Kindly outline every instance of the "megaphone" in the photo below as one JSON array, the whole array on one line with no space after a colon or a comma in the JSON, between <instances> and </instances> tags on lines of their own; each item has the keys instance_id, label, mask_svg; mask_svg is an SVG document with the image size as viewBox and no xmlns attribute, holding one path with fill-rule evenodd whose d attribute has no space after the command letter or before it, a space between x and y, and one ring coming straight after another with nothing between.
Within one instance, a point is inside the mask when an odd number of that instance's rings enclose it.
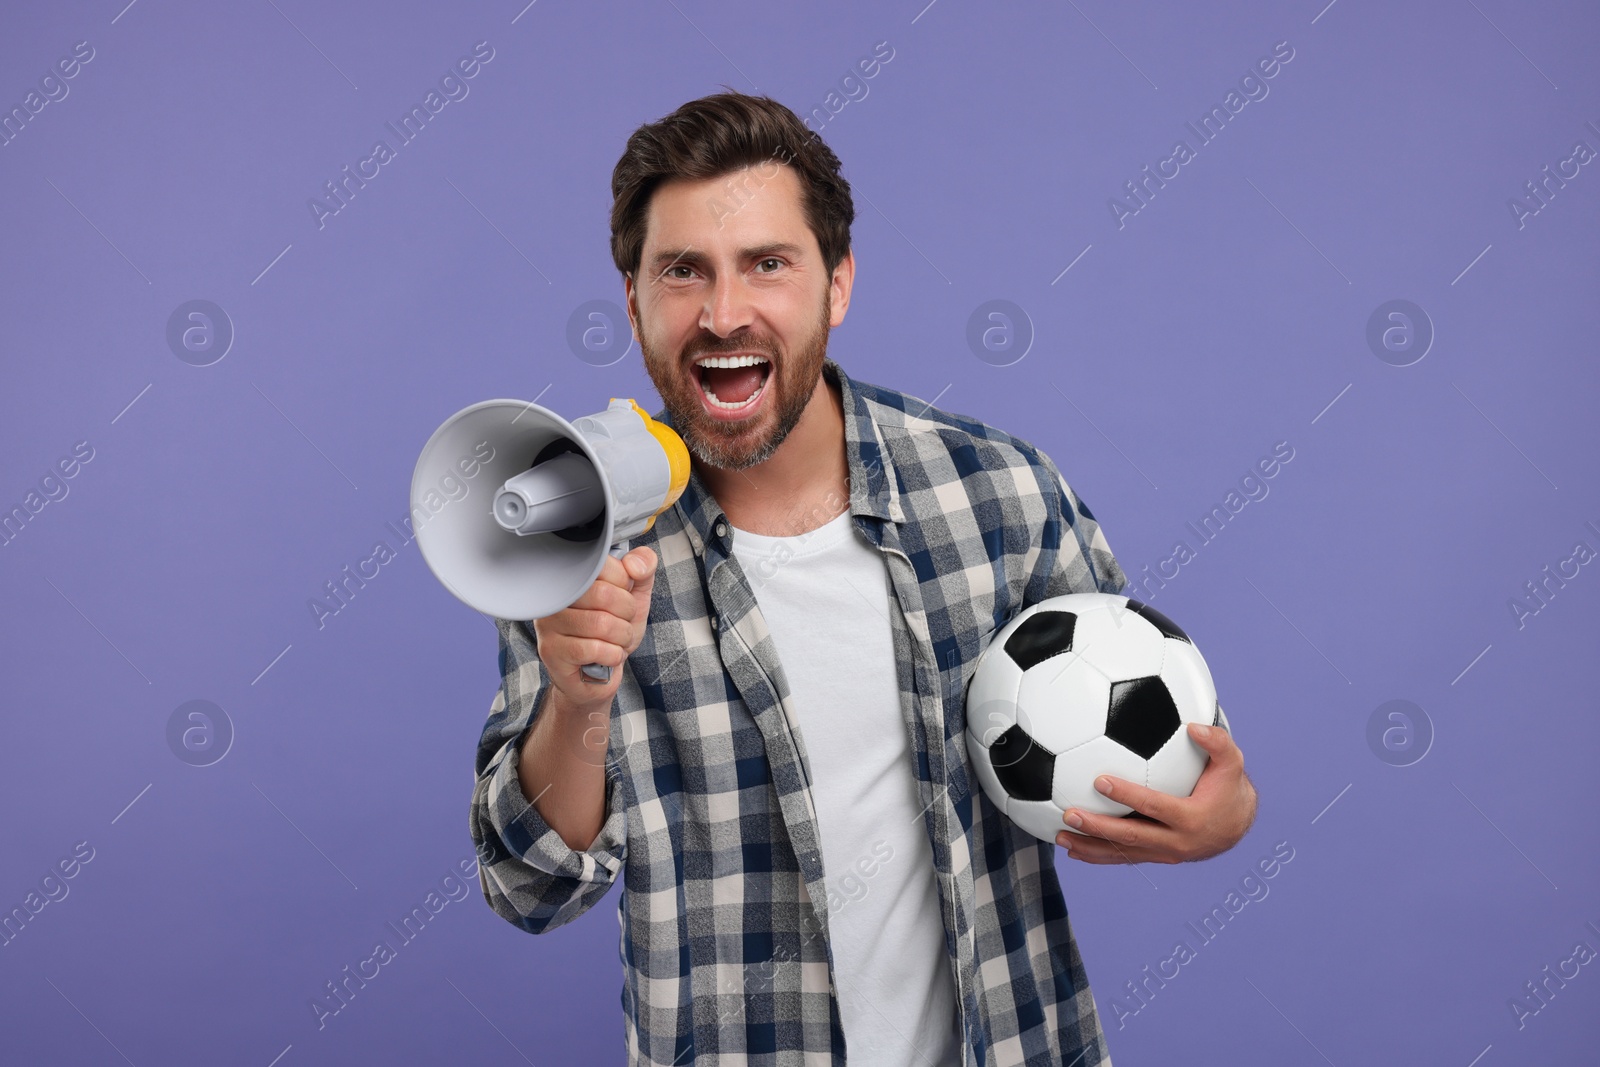
<instances>
[{"instance_id":1,"label":"megaphone","mask_svg":"<svg viewBox=\"0 0 1600 1067\"><path fill-rule=\"evenodd\" d=\"M650 529L659 514L675 503L687 484L691 465L685 444L671 428L654 420L630 399L612 399L606 410L572 421L530 402L500 398L471 405L447 419L429 438L417 462L411 485L412 515L428 515L426 523L415 523L417 545L433 574L456 598L491 617L519 620L539 619L569 607L594 583L609 553L618 559L627 552L629 540ZM476 467L472 481L489 487L487 495L471 491L438 505L440 484L462 484L462 474ZM593 663L582 668L587 677L606 682L611 668Z\"/></svg>"}]
</instances>

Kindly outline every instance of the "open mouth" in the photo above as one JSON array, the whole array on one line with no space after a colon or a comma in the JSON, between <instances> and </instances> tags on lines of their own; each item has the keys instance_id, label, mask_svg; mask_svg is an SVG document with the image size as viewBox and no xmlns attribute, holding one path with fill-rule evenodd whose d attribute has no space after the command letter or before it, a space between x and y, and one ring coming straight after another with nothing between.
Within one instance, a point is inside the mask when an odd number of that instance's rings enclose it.
<instances>
[{"instance_id":1,"label":"open mouth","mask_svg":"<svg viewBox=\"0 0 1600 1067\"><path fill-rule=\"evenodd\" d=\"M771 372L771 364L765 356L753 354L741 354L729 356L710 356L697 360L694 365L699 386L707 406L715 412L731 414L753 409L764 394Z\"/></svg>"}]
</instances>

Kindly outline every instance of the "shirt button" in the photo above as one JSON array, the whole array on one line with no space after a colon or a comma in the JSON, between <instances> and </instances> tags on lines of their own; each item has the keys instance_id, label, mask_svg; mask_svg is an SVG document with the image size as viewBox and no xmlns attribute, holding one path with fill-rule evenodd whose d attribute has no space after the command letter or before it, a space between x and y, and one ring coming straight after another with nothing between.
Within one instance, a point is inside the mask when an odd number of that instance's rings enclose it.
<instances>
[{"instance_id":1,"label":"shirt button","mask_svg":"<svg viewBox=\"0 0 1600 1067\"><path fill-rule=\"evenodd\" d=\"M725 523L719 520L715 526L715 533L720 537L726 536L727 532L727 527Z\"/></svg>"},{"instance_id":2,"label":"shirt button","mask_svg":"<svg viewBox=\"0 0 1600 1067\"><path fill-rule=\"evenodd\" d=\"M716 614L711 614L709 617L709 623L712 630L716 631L718 627L718 618Z\"/></svg>"}]
</instances>

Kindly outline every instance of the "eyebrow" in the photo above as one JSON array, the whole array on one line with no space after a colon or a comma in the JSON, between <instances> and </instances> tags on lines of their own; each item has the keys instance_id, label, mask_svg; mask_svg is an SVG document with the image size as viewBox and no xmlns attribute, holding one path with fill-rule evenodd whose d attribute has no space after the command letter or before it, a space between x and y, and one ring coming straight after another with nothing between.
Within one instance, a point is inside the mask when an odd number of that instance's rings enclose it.
<instances>
[{"instance_id":1,"label":"eyebrow","mask_svg":"<svg viewBox=\"0 0 1600 1067\"><path fill-rule=\"evenodd\" d=\"M652 260L652 272L658 274L669 266L681 263L693 266L702 265L706 259L703 253L695 250L692 246L675 251L669 250L658 253ZM740 259L756 259L775 254L783 254L795 257L802 255L804 250L800 246L786 242L772 242L745 248L738 252Z\"/></svg>"}]
</instances>

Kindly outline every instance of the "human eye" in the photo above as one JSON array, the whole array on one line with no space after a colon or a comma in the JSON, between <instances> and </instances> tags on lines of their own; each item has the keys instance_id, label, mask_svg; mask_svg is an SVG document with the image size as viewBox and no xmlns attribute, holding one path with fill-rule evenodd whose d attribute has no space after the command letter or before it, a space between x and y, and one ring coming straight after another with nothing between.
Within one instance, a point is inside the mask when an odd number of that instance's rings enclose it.
<instances>
[{"instance_id":1,"label":"human eye","mask_svg":"<svg viewBox=\"0 0 1600 1067\"><path fill-rule=\"evenodd\" d=\"M783 261L777 257L767 257L757 262L758 273L772 274L783 266ZM762 270L760 269L768 264L775 265L773 270Z\"/></svg>"}]
</instances>

